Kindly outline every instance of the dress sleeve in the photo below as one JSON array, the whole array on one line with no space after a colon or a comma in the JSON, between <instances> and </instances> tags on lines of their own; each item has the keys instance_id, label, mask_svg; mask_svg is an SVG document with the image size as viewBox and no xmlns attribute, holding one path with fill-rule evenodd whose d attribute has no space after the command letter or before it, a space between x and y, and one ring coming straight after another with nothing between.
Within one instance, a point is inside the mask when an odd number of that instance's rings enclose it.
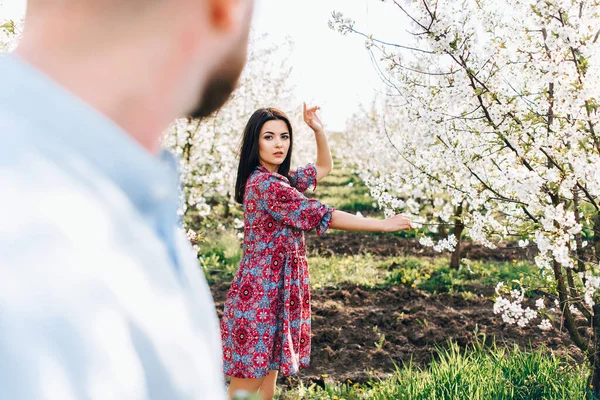
<instances>
[{"instance_id":1,"label":"dress sleeve","mask_svg":"<svg viewBox=\"0 0 600 400\"><path fill-rule=\"evenodd\" d=\"M301 193L305 192L308 188L312 187L314 191L316 189L317 183L317 172L316 168L313 164L309 163L304 167L302 167L290 172L289 175L290 185L295 188Z\"/></svg>"},{"instance_id":2,"label":"dress sleeve","mask_svg":"<svg viewBox=\"0 0 600 400\"><path fill-rule=\"evenodd\" d=\"M272 218L286 225L305 231L316 229L318 235L322 235L330 226L334 208L328 206L323 204L317 200L307 198L295 188L291 186L284 177L272 173L268 178L260 184L260 190L262 203L264 208Z\"/></svg>"}]
</instances>

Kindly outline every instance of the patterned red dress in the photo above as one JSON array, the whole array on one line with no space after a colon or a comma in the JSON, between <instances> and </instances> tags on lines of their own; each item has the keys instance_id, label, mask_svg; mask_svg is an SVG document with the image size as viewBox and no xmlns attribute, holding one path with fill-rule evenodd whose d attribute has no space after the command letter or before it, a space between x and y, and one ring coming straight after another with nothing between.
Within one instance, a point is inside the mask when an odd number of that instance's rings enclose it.
<instances>
[{"instance_id":1,"label":"patterned red dress","mask_svg":"<svg viewBox=\"0 0 600 400\"><path fill-rule=\"evenodd\" d=\"M316 169L311 163L290 173L290 179L259 166L250 176L245 187L244 202L245 233L243 250L244 255L227 297L221 324L221 331L224 356L224 373L229 376L241 378L260 378L266 376L270 370L276 370L285 376L297 373L300 367L307 367L310 359L311 333L311 316L308 267L306 257L304 232L316 228L319 235L325 232L330 226L333 209L315 200L306 198L302 193L310 186L316 187Z\"/></svg>"}]
</instances>

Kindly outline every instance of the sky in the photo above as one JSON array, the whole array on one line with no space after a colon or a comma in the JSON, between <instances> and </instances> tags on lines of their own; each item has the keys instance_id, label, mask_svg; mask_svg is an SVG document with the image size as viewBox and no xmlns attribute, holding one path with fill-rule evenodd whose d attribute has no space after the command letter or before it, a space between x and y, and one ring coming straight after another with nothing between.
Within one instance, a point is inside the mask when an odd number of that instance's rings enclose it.
<instances>
[{"instance_id":1,"label":"sky","mask_svg":"<svg viewBox=\"0 0 600 400\"><path fill-rule=\"evenodd\" d=\"M290 58L293 68L291 79L299 101L320 105L322 110L322 118L329 130L343 130L346 119L359 109L360 104L369 104L375 92L382 89L381 82L375 71L364 45L364 39L355 35L344 36L330 29L327 23L333 10L339 11L356 21L356 28L369 33L373 33L386 40L397 42L405 33L401 27L402 15L389 3L376 0L257 0L253 28L256 34L266 33L275 38L290 37L294 43L294 49ZM0 0L0 19L19 19L25 12L26 0Z\"/></svg>"}]
</instances>

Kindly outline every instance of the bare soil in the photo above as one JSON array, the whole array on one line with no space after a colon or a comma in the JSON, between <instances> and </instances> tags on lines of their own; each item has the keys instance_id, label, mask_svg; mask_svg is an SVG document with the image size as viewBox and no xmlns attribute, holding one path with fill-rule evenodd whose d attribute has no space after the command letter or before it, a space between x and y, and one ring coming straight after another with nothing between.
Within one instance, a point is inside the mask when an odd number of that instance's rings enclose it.
<instances>
[{"instance_id":1,"label":"bare soil","mask_svg":"<svg viewBox=\"0 0 600 400\"><path fill-rule=\"evenodd\" d=\"M490 288L482 288L483 295L466 299L460 294L438 294L432 295L404 286L370 290L351 284L342 284L340 288L328 288L312 292L312 311L313 315L311 365L297 376L281 379L281 383L294 386L301 380L306 384L315 383L323 385L324 380L342 382L365 382L377 377L384 377L394 371L395 367L411 362L417 367L425 367L434 356L436 347L444 347L451 340L464 347L485 335L487 343L508 346L517 345L524 349L537 348L542 345L558 353L567 353L581 359L581 354L574 346L566 334L560 332L558 325L549 331L543 331L535 326L523 328L505 324L499 316L493 314L492 301L488 296L494 291ZM217 308L221 314L228 287L225 283L212 286Z\"/></svg>"},{"instance_id":2,"label":"bare soil","mask_svg":"<svg viewBox=\"0 0 600 400\"><path fill-rule=\"evenodd\" d=\"M421 245L417 239L403 238L389 234L379 234L375 235L356 232L345 232L339 231L329 232L319 237L313 232L307 234L306 241L309 254L314 255L330 256L334 254L343 254L350 255L367 253L382 257L397 256L407 256L407 255L432 257L441 255L431 248ZM467 258L473 260L483 260L508 261L515 259L533 259L537 251L535 247L520 248L515 244L502 245L495 249L490 249L481 245L466 241L463 244L462 258ZM443 254L450 255L447 252Z\"/></svg>"},{"instance_id":3,"label":"bare soil","mask_svg":"<svg viewBox=\"0 0 600 400\"><path fill-rule=\"evenodd\" d=\"M580 362L583 358L581 352L575 347L568 336L558 325L546 332L534 325L522 328L504 323L500 316L493 314L493 287L473 287L467 289L476 295L457 293L432 294L402 286L376 289L368 289L352 284L342 284L335 288L325 288L312 292L312 339L311 366L301 371L299 375L280 379L281 384L296 386L300 380L306 384L315 383L322 385L327 381L360 383L390 375L399 366L410 363L417 367L426 367L435 355L437 348L446 347L451 340L463 348L483 338L489 344L494 342L499 346L518 346L523 349L534 349L542 346L559 354L568 354ZM348 254L371 254L382 257L399 256L440 256L433 250L420 245L416 239L406 239L391 235L374 235L350 232L334 232L318 237L313 233L307 235L307 248L310 255L325 256ZM536 248L521 249L513 245L491 249L465 241L462 256L474 260L509 261L515 259L533 259ZM220 317L228 288L228 283L217 283L211 287Z\"/></svg>"}]
</instances>

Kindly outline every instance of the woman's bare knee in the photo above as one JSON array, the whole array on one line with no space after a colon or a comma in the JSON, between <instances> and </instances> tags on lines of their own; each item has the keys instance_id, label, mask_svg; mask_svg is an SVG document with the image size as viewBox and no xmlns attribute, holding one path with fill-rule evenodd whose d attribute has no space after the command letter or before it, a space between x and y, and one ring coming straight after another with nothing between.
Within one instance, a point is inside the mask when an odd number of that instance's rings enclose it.
<instances>
[{"instance_id":1,"label":"woman's bare knee","mask_svg":"<svg viewBox=\"0 0 600 400\"><path fill-rule=\"evenodd\" d=\"M278 372L279 371L271 370L267 376L263 378L263 381L261 385L259 390L264 400L270 400L274 397L276 389L276 384Z\"/></svg>"},{"instance_id":2,"label":"woman's bare knee","mask_svg":"<svg viewBox=\"0 0 600 400\"><path fill-rule=\"evenodd\" d=\"M230 400L233 399L237 392L248 393L254 393L258 392L265 378L239 378L231 377L228 392L228 396Z\"/></svg>"}]
</instances>

